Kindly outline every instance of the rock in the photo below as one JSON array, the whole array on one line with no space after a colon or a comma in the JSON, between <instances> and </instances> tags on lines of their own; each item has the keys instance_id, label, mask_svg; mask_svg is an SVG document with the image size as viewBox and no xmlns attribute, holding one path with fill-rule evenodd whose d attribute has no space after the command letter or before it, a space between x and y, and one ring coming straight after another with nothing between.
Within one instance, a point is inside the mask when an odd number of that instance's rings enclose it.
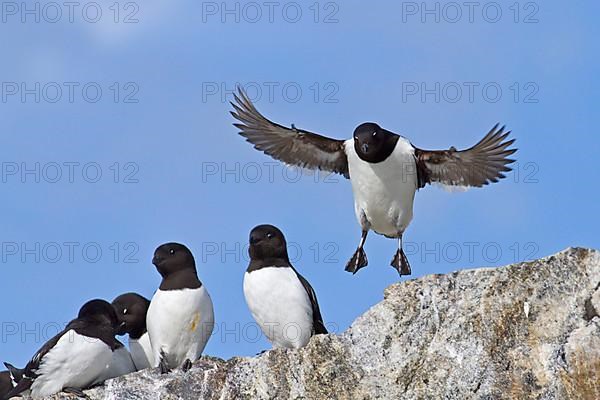
<instances>
[{"instance_id":1,"label":"rock","mask_svg":"<svg viewBox=\"0 0 600 400\"><path fill-rule=\"evenodd\" d=\"M252 358L233 358L226 361L211 357L202 357L188 373L175 372L161 377L156 370L146 370L106 382L105 386L87 391L90 399L438 399L470 399L489 400L512 399L569 399L600 400L600 252L586 249L569 249L558 254L540 260L493 269L466 270L446 275L434 275L395 284L385 290L384 299L361 316L341 335L322 335L314 337L306 348L299 350L274 350ZM52 398L72 398L63 394Z\"/></svg>"}]
</instances>

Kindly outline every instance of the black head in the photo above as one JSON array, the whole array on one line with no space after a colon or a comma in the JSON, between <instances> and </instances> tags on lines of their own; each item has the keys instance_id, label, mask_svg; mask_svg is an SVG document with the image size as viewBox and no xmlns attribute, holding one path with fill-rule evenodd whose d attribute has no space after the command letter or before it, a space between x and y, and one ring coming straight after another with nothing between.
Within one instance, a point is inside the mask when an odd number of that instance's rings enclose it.
<instances>
[{"instance_id":1,"label":"black head","mask_svg":"<svg viewBox=\"0 0 600 400\"><path fill-rule=\"evenodd\" d=\"M251 260L282 259L289 262L287 251L287 244L284 235L277 227L270 225L259 225L251 230L249 240L249 253Z\"/></svg>"},{"instance_id":2,"label":"black head","mask_svg":"<svg viewBox=\"0 0 600 400\"><path fill-rule=\"evenodd\" d=\"M184 270L191 269L195 272L196 271L195 260L190 250L185 245L177 243L167 243L159 246L155 251L152 261L156 268L163 278L171 274Z\"/></svg>"},{"instance_id":3,"label":"black head","mask_svg":"<svg viewBox=\"0 0 600 400\"><path fill-rule=\"evenodd\" d=\"M399 136L382 128L378 125L374 123L363 123L356 128L353 135L354 141L354 148L359 157L364 161L372 163L376 163L384 161L393 152Z\"/></svg>"},{"instance_id":4,"label":"black head","mask_svg":"<svg viewBox=\"0 0 600 400\"><path fill-rule=\"evenodd\" d=\"M137 339L143 335L146 331L146 316L150 301L144 297L136 293L125 293L115 298L112 303L113 306L121 323L116 335L122 335L129 334L132 339Z\"/></svg>"},{"instance_id":5,"label":"black head","mask_svg":"<svg viewBox=\"0 0 600 400\"><path fill-rule=\"evenodd\" d=\"M78 315L78 319L87 321L99 325L107 325L114 329L118 329L120 323L116 313L111 304L104 300L98 299L87 301L80 309Z\"/></svg>"}]
</instances>

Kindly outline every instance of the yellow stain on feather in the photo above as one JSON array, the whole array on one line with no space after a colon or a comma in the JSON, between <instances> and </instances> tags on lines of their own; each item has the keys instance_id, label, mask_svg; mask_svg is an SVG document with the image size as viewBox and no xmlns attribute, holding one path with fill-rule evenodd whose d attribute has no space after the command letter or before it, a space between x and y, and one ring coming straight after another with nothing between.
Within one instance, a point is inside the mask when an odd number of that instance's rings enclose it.
<instances>
[{"instance_id":1,"label":"yellow stain on feather","mask_svg":"<svg viewBox=\"0 0 600 400\"><path fill-rule=\"evenodd\" d=\"M200 320L200 313L198 312L196 313L195 313L192 320L190 324L190 331L194 332L197 328Z\"/></svg>"}]
</instances>

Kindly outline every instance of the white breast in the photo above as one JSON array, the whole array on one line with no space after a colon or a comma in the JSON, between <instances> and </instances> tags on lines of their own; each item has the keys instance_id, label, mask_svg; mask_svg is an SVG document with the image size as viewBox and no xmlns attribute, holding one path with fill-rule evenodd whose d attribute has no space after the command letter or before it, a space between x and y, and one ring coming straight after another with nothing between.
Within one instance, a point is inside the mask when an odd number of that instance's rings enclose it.
<instances>
[{"instance_id":1,"label":"white breast","mask_svg":"<svg viewBox=\"0 0 600 400\"><path fill-rule=\"evenodd\" d=\"M199 289L189 289L157 291L152 300L147 313L147 329L154 358L154 367L159 365L161 351L165 353L169 368L177 368L187 359L194 361L199 358L212 333L214 325L214 313L211 299L203 284Z\"/></svg>"},{"instance_id":2,"label":"white breast","mask_svg":"<svg viewBox=\"0 0 600 400\"><path fill-rule=\"evenodd\" d=\"M106 380L114 378L131 373L136 371L136 369L129 351L124 347L122 347L117 349L112 353L112 357L110 361L106 366L104 371L98 379L93 383L100 383Z\"/></svg>"},{"instance_id":3,"label":"white breast","mask_svg":"<svg viewBox=\"0 0 600 400\"><path fill-rule=\"evenodd\" d=\"M138 340L129 338L129 346L131 355L136 368L138 370L149 368L154 365L154 359L148 333L146 331Z\"/></svg>"},{"instance_id":4,"label":"white breast","mask_svg":"<svg viewBox=\"0 0 600 400\"><path fill-rule=\"evenodd\" d=\"M312 321L313 319L311 302L303 286L294 271L290 268L269 267L245 273L243 286L245 298L251 313L265 335L270 340L274 347L297 348L305 346L309 341L313 331Z\"/></svg>"},{"instance_id":5,"label":"white breast","mask_svg":"<svg viewBox=\"0 0 600 400\"><path fill-rule=\"evenodd\" d=\"M112 357L112 352L109 346L97 338L91 338L80 335L73 330L69 330L61 337L53 348L44 356L36 374L38 374L31 387L31 395L35 398L48 396L59 392L65 387L84 388L90 385L100 377Z\"/></svg>"},{"instance_id":6,"label":"white breast","mask_svg":"<svg viewBox=\"0 0 600 400\"><path fill-rule=\"evenodd\" d=\"M348 159L349 172L355 200L355 210L358 221L364 227L369 227L376 232L387 236L396 237L406 229L412 219L413 200L417 187L416 163L414 157L414 147L405 139L400 137L392 154L385 161L378 163L368 163L359 158L354 148L353 140L345 141L345 149ZM361 219L364 214L370 226L364 226Z\"/></svg>"}]
</instances>

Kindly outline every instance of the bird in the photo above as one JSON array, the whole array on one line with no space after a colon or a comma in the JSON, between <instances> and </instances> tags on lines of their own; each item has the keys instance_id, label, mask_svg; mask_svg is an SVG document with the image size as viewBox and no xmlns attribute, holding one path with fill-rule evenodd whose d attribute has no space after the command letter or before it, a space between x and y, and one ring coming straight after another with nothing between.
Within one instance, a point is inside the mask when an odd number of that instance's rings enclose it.
<instances>
[{"instance_id":1,"label":"bird","mask_svg":"<svg viewBox=\"0 0 600 400\"><path fill-rule=\"evenodd\" d=\"M124 323L121 330L116 334L121 335L129 334L129 348L136 370L140 370L152 367L154 363L154 358L152 353L152 349L146 327L146 318L150 300L136 293L125 293L115 298L112 303L120 320Z\"/></svg>"},{"instance_id":2,"label":"bird","mask_svg":"<svg viewBox=\"0 0 600 400\"><path fill-rule=\"evenodd\" d=\"M84 304L80 309L77 317L68 323L65 329L45 343L35 354L25 367L22 378L10 392L4 396L5 400L29 390L32 398L39 398L55 394L61 391L86 397L82 390L93 384L103 373L107 364L111 361L113 353L117 346L114 335L118 327L118 319L112 306L104 300L94 299Z\"/></svg>"},{"instance_id":3,"label":"bird","mask_svg":"<svg viewBox=\"0 0 600 400\"><path fill-rule=\"evenodd\" d=\"M516 140L508 138L511 132L496 124L476 145L464 150L458 150L453 146L446 150L426 150L416 147L406 138L383 128L374 122L361 123L355 130L351 139L339 140L297 128L294 124L289 128L269 120L258 111L240 86L234 96L232 116L237 120L234 125L242 136L258 150L288 165L340 174L350 180L354 197L355 214L361 229L361 236L358 247L346 265L345 271L355 274L368 263L364 245L369 231L398 240L398 247L390 265L402 276L411 274L411 268L403 248L403 235L412 220L415 192L429 184L439 184L445 186L480 187L497 182L512 170L508 165L516 161L508 157L518 150L510 147Z\"/></svg>"},{"instance_id":4,"label":"bird","mask_svg":"<svg viewBox=\"0 0 600 400\"><path fill-rule=\"evenodd\" d=\"M133 372L137 370L129 352L122 343L115 339L115 348L113 352L112 357L109 363L105 365L103 373L93 382L91 386L102 383L106 380L118 377ZM20 369L13 366L12 364L5 362L4 364L9 372L14 387L21 380L24 374L24 369ZM117 329L121 330L124 328L120 327Z\"/></svg>"},{"instance_id":5,"label":"bird","mask_svg":"<svg viewBox=\"0 0 600 400\"><path fill-rule=\"evenodd\" d=\"M181 367L184 372L190 369L193 361L197 360L202 353L212 333L214 326L214 317L213 304L209 294L205 287L198 278L194 258L191 252L185 245L177 243L166 243L159 246L155 251L152 262L162 277L161 284L151 300L147 314L146 324L154 358L154 367L159 367L162 374L166 373L175 368Z\"/></svg>"},{"instance_id":6,"label":"bird","mask_svg":"<svg viewBox=\"0 0 600 400\"><path fill-rule=\"evenodd\" d=\"M251 230L249 238L249 249L250 263L244 275L243 288L246 302L253 317L265 335L275 348L300 348L305 346L313 335L328 333L323 321L315 292L307 280L295 270L288 257L286 240L281 230L272 225L259 225Z\"/></svg>"}]
</instances>

